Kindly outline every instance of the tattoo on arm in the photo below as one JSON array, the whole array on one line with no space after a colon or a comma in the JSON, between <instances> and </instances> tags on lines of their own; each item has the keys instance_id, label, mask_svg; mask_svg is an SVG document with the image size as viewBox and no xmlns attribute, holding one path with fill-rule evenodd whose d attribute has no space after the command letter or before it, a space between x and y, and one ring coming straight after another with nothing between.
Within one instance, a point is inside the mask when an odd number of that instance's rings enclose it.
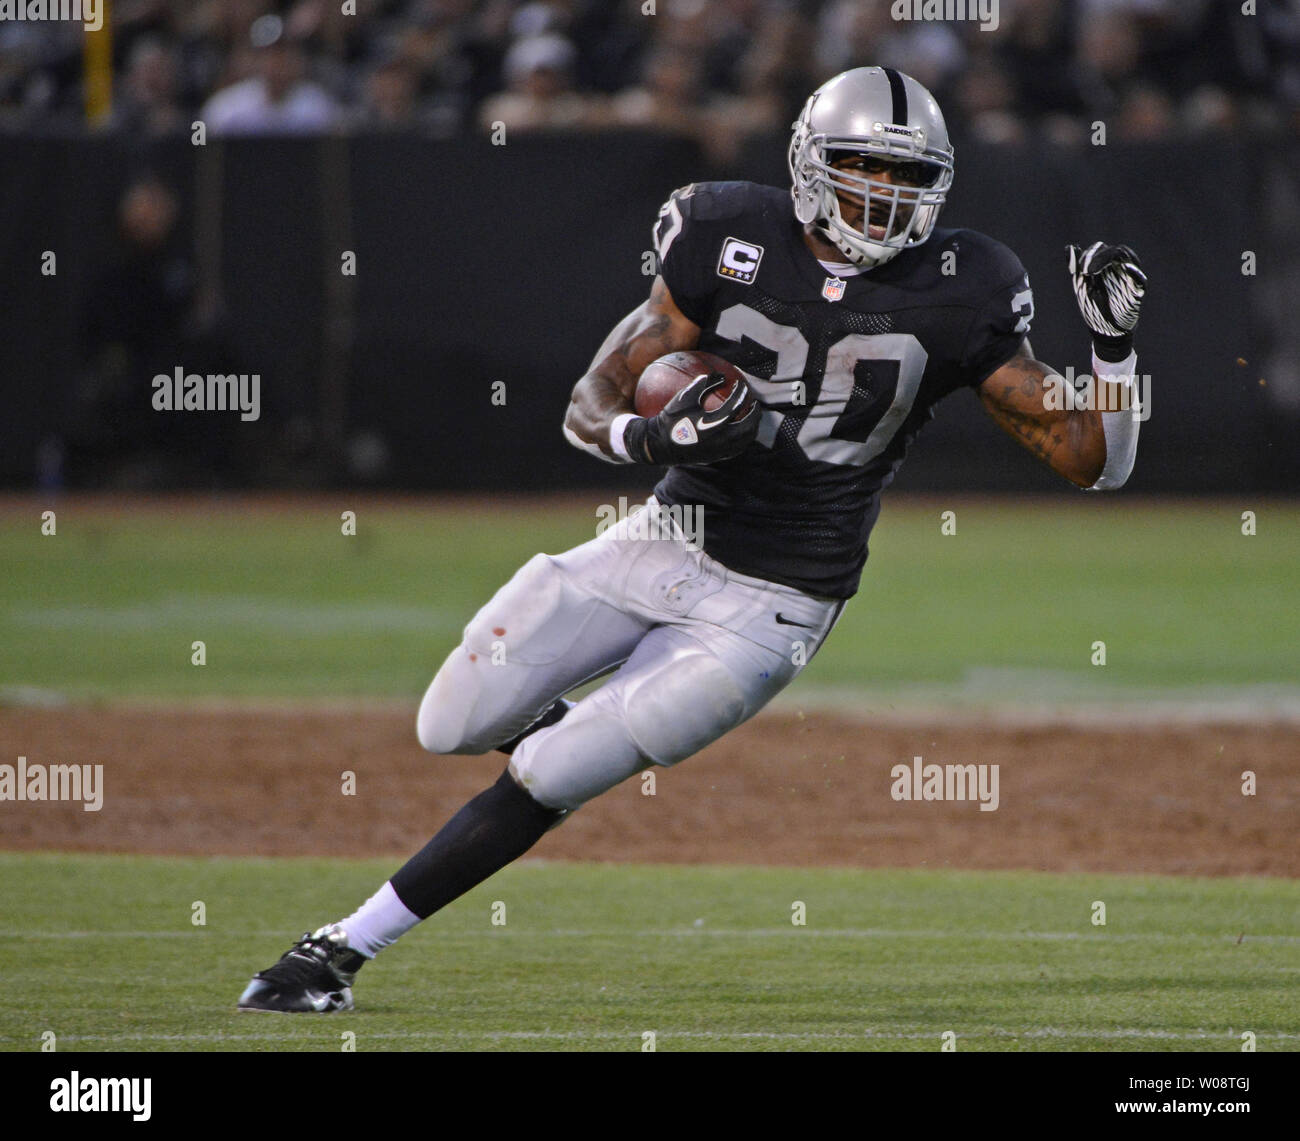
<instances>
[{"instance_id":1,"label":"tattoo on arm","mask_svg":"<svg viewBox=\"0 0 1300 1141\"><path fill-rule=\"evenodd\" d=\"M694 347L698 342L700 329L679 311L663 278L657 278L648 299L616 325L597 352L587 373L575 387L565 423L580 437L607 449L608 426L616 416L629 411L638 378L648 363L670 352Z\"/></svg>"},{"instance_id":2,"label":"tattoo on arm","mask_svg":"<svg viewBox=\"0 0 1300 1141\"><path fill-rule=\"evenodd\" d=\"M1094 465L1104 462L1104 444L1100 440L1099 426L1091 412L1049 408L1045 380L1052 370L1021 352L991 376L980 390L981 401L995 422L1036 457L1076 484L1087 487L1093 480L1088 477Z\"/></svg>"},{"instance_id":3,"label":"tattoo on arm","mask_svg":"<svg viewBox=\"0 0 1300 1141\"><path fill-rule=\"evenodd\" d=\"M629 399L641 372L647 364L668 352L672 351L670 334L671 320L665 313L648 313L628 338L621 338L595 361L589 374L608 381Z\"/></svg>"}]
</instances>

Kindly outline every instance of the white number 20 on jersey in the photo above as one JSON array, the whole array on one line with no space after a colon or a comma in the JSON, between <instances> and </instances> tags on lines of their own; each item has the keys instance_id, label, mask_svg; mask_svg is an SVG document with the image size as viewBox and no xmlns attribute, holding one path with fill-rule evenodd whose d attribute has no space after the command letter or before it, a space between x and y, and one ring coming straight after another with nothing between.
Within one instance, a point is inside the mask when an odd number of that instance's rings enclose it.
<instances>
[{"instance_id":1,"label":"white number 20 on jersey","mask_svg":"<svg viewBox=\"0 0 1300 1141\"><path fill-rule=\"evenodd\" d=\"M917 338L911 334L846 334L830 346L817 404L809 409L796 439L809 460L852 466L865 466L885 450L911 411L928 357ZM766 380L746 374L758 397L773 403L789 403L792 383L803 377L810 345L799 329L776 322L742 303L730 307L720 315L716 329L718 335L738 343L747 338L778 357L772 379ZM835 428L846 411L854 390L854 371L859 362L894 361L899 366L893 400L863 442L835 437ZM757 439L760 444L771 448L785 415L766 407Z\"/></svg>"}]
</instances>

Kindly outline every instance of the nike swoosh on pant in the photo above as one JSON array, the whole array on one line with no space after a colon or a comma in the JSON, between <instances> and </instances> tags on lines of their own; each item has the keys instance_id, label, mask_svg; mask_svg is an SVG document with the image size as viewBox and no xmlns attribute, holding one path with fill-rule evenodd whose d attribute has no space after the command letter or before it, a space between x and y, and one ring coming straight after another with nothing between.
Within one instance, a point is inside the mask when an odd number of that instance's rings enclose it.
<instances>
[{"instance_id":1,"label":"nike swoosh on pant","mask_svg":"<svg viewBox=\"0 0 1300 1141\"><path fill-rule=\"evenodd\" d=\"M808 629L814 629L815 627L810 625L797 622L787 619L778 611L775 616L775 621L779 624Z\"/></svg>"}]
</instances>

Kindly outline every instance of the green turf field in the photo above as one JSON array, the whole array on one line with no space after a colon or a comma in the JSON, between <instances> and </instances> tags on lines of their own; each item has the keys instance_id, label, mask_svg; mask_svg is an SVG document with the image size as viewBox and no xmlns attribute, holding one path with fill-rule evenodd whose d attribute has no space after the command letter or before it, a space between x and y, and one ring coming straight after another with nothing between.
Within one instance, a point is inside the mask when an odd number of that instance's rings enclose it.
<instances>
[{"instance_id":1,"label":"green turf field","mask_svg":"<svg viewBox=\"0 0 1300 1141\"><path fill-rule=\"evenodd\" d=\"M1255 1033L1260 1051L1300 1049L1300 884L1289 880L526 864L506 870L404 940L361 976L354 1015L294 1021L232 1013L238 989L303 930L347 912L393 871L392 863L0 854L0 950L7 965L0 1009L0 1050L35 1050L48 1029L63 1050L339 1049L348 1030L360 1049L641 1049L648 1030L661 1050L937 1050L949 1030L962 1050L1239 1050L1242 1031ZM595 505L368 507L341 496L335 506L318 497L273 513L218 501L111 516L74 500L59 508L56 536L40 535L39 507L0 512L0 719L6 702L65 698L374 695L415 701L473 610L535 550L559 551L592 537ZM796 691L923 692L938 703L1043 693L1104 700L1139 694L1296 693L1300 686L1300 504L1160 503L1066 494L1044 501L887 499L861 592ZM341 535L339 513L357 509L358 535ZM957 535L941 534L940 511L957 511ZM207 643L207 665L190 665L192 641ZM1243 509L1256 510L1258 534L1241 534ZM1093 641L1107 642L1107 665L1090 665ZM506 926L490 924L492 901L507 903ZM1107 904L1107 926L1090 923L1094 899ZM807 904L807 926L790 924L793 901ZM206 926L189 922L195 900L206 904Z\"/></svg>"},{"instance_id":2,"label":"green turf field","mask_svg":"<svg viewBox=\"0 0 1300 1141\"><path fill-rule=\"evenodd\" d=\"M352 907L392 870L384 862L196 860L0 854L5 893L0 943L7 966L0 1049L38 1050L42 1032L53 1030L60 1050L339 1050L351 1030L357 1049L640 1050L650 1030L658 1050L939 1050L946 1030L955 1033L957 1050L1241 1050L1241 1033L1254 1032L1258 1050L1295 1050L1299 1043L1300 883L1282 881L876 871L600 866L537 863L509 869L457 902L361 972L355 1012L324 1019L235 1014L233 1003L248 976L278 955L298 931ZM1095 899L1106 902L1106 927L1090 923ZM206 905L206 926L191 925L192 903ZM793 902L806 904L806 926L791 924ZM505 903L505 926L490 922L495 901Z\"/></svg>"},{"instance_id":3,"label":"green turf field","mask_svg":"<svg viewBox=\"0 0 1300 1141\"><path fill-rule=\"evenodd\" d=\"M109 517L76 502L59 511L56 536L41 536L37 509L0 515L0 699L44 690L71 696L336 695L418 696L473 611L535 551L558 552L592 537L597 516L593 505L373 507L358 504L357 535L341 535L340 514L350 502L341 494L336 507L316 498L272 515L201 498L185 509ZM976 693L1037 692L1101 696L1145 689L1296 687L1300 680L1300 504L1175 503L1065 494L1037 501L953 500L958 533L941 535L939 500L886 499L862 589L799 686L849 686L870 690L929 685ZM1256 510L1258 534L1242 535L1241 509ZM206 643L207 665L190 665L192 641ZM1091 664L1093 642L1106 642L1106 665Z\"/></svg>"}]
</instances>

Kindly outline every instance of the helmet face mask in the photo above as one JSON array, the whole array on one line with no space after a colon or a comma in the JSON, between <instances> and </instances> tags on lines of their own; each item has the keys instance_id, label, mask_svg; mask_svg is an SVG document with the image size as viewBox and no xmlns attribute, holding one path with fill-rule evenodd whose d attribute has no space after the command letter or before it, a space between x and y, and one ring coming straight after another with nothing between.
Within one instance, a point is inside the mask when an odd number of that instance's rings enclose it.
<instances>
[{"instance_id":1,"label":"helmet face mask","mask_svg":"<svg viewBox=\"0 0 1300 1141\"><path fill-rule=\"evenodd\" d=\"M795 125L788 156L796 216L833 244L853 263L870 268L888 261L904 249L928 240L953 178L953 154L938 105L915 80L877 68L861 68L837 76L812 94ZM837 168L845 158L858 159L859 170ZM844 202L849 204L852 221L845 217ZM877 176L888 168L889 180Z\"/></svg>"}]
</instances>

